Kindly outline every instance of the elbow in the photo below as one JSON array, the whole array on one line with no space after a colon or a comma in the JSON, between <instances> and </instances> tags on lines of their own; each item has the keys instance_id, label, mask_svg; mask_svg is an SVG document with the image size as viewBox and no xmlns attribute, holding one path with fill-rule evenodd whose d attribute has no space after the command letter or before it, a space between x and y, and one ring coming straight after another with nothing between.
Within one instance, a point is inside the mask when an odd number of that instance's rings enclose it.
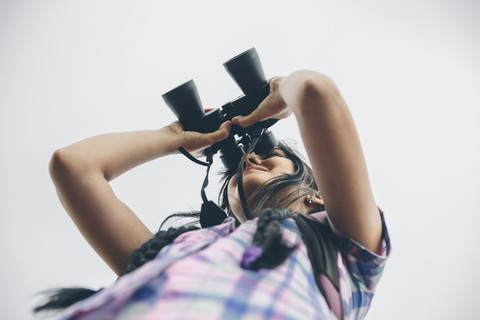
<instances>
[{"instance_id":1,"label":"elbow","mask_svg":"<svg viewBox=\"0 0 480 320\"><path fill-rule=\"evenodd\" d=\"M51 157L48 168L52 180L57 187L59 184L73 173L80 170L80 164L77 157L67 148L62 148L55 151Z\"/></svg>"},{"instance_id":2,"label":"elbow","mask_svg":"<svg viewBox=\"0 0 480 320\"><path fill-rule=\"evenodd\" d=\"M301 104L306 102L319 101L324 101L332 97L339 95L339 91L334 81L326 75L318 72L307 70L299 70L285 78L284 82L286 82L285 87L293 88L289 92L295 92L295 94L289 96L294 99L290 99L297 104Z\"/></svg>"},{"instance_id":3,"label":"elbow","mask_svg":"<svg viewBox=\"0 0 480 320\"><path fill-rule=\"evenodd\" d=\"M63 174L61 173L66 171L67 164L68 154L65 150L66 149L57 149L53 154L50 159L49 165L48 167L50 176L55 185L57 184L62 175Z\"/></svg>"},{"instance_id":4,"label":"elbow","mask_svg":"<svg viewBox=\"0 0 480 320\"><path fill-rule=\"evenodd\" d=\"M340 92L334 81L329 77L323 74L311 71L298 71L301 73L301 77L299 77L298 88L296 100L296 110L293 111L298 115L304 115L311 116L312 112L317 112L320 110L325 113L329 109L338 105L338 102L342 100Z\"/></svg>"},{"instance_id":5,"label":"elbow","mask_svg":"<svg viewBox=\"0 0 480 320\"><path fill-rule=\"evenodd\" d=\"M305 74L302 85L303 96L308 99L308 98L323 99L339 94L339 91L334 81L329 77L323 74L316 72L310 71Z\"/></svg>"}]
</instances>

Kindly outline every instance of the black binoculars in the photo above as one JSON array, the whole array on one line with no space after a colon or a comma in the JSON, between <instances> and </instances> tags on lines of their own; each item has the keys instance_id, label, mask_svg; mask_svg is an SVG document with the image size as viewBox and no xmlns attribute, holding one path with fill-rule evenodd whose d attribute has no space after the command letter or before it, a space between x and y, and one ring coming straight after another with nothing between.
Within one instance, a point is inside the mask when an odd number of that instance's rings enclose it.
<instances>
[{"instance_id":1,"label":"black binoculars","mask_svg":"<svg viewBox=\"0 0 480 320\"><path fill-rule=\"evenodd\" d=\"M252 48L223 63L226 70L243 92L243 95L225 104L219 108L205 113L195 83L191 80L162 95L164 100L183 126L185 131L194 131L204 133L208 133L216 131L222 123L239 115L247 115L254 111L263 100L269 95L270 91L256 48ZM214 154L220 150L220 157L227 170L236 170L242 157L251 144L255 132L262 128L262 134L253 151L257 154L266 153L276 146L277 142L272 132L266 129L279 120L269 119L245 128L237 126L232 126L229 137L211 146L204 151L204 155Z\"/></svg>"}]
</instances>

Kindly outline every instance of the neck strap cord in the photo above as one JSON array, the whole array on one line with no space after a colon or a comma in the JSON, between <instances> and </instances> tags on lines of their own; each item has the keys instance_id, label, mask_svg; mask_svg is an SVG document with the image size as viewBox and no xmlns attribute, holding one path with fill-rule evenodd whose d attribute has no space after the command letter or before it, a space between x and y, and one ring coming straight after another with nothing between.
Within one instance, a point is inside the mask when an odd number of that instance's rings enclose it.
<instances>
[{"instance_id":1,"label":"neck strap cord","mask_svg":"<svg viewBox=\"0 0 480 320\"><path fill-rule=\"evenodd\" d=\"M252 220L254 217L250 211L247 205L247 199L246 201L243 185L243 165L246 160L248 154L252 153L256 145L260 139L265 129L260 127L255 130L253 136L252 141L249 147L243 156L239 164L238 168L237 183L239 191L239 194L242 206L245 216L248 220Z\"/></svg>"},{"instance_id":2,"label":"neck strap cord","mask_svg":"<svg viewBox=\"0 0 480 320\"><path fill-rule=\"evenodd\" d=\"M197 159L182 147L177 149L190 160L196 163L208 167L201 191L201 195L203 202L200 217L200 221L202 228L221 223L226 217L224 211L214 203L207 198L205 190L209 182L208 176L209 178L210 169L213 162L213 156L212 152L207 154L207 162L202 161ZM252 220L254 217L248 208L243 185L243 165L248 154L252 153L256 145L261 138L265 129L260 127L255 129L252 137L252 141L245 153L242 157L237 170L238 174L237 177L240 198L243 210L245 215L248 220Z\"/></svg>"},{"instance_id":3,"label":"neck strap cord","mask_svg":"<svg viewBox=\"0 0 480 320\"><path fill-rule=\"evenodd\" d=\"M199 160L194 157L187 151L183 147L179 147L179 151L189 159L194 162L203 166L207 166L207 171L202 187L201 191L201 195L203 202L200 213L200 225L204 228L209 227L220 224L228 217L223 210L216 204L212 201L207 198L205 190L209 183L209 175L211 166L213 162L213 152L208 152L206 162Z\"/></svg>"},{"instance_id":4,"label":"neck strap cord","mask_svg":"<svg viewBox=\"0 0 480 320\"><path fill-rule=\"evenodd\" d=\"M203 182L202 188L201 191L201 196L204 203L208 201L208 199L206 196L205 190L208 185L209 181L208 178L211 166L213 162L213 155L208 153L207 158L207 162L202 161L197 159L182 147L179 147L178 150L190 160L200 165L208 167L207 168L207 170L205 178Z\"/></svg>"}]
</instances>

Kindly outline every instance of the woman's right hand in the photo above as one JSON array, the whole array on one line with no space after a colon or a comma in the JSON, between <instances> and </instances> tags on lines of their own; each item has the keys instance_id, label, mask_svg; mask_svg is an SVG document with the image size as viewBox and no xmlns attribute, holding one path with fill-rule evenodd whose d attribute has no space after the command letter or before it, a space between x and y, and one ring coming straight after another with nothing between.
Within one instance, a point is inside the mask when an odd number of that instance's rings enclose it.
<instances>
[{"instance_id":1,"label":"woman's right hand","mask_svg":"<svg viewBox=\"0 0 480 320\"><path fill-rule=\"evenodd\" d=\"M172 150L177 150L181 146L196 157L200 157L204 149L208 148L212 145L225 139L229 136L230 130L232 123L231 121L227 121L221 124L221 125L216 131L209 133L202 133L191 131L185 131L179 121L176 121L166 127L170 130L172 137Z\"/></svg>"}]
</instances>

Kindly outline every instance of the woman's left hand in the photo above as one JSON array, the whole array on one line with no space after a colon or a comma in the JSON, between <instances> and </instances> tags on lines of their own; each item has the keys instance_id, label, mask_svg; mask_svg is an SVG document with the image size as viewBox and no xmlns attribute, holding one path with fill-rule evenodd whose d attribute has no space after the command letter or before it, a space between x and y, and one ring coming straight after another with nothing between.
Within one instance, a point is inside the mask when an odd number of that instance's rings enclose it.
<instances>
[{"instance_id":1,"label":"woman's left hand","mask_svg":"<svg viewBox=\"0 0 480 320\"><path fill-rule=\"evenodd\" d=\"M279 85L283 78L284 77L274 77L268 80L270 87L270 93L260 104L253 112L246 116L237 116L232 119L233 124L238 125L242 127L247 127L252 125L259 121L263 121L269 119L282 119L286 118L291 115L292 112L287 106L282 98L279 93Z\"/></svg>"}]
</instances>

